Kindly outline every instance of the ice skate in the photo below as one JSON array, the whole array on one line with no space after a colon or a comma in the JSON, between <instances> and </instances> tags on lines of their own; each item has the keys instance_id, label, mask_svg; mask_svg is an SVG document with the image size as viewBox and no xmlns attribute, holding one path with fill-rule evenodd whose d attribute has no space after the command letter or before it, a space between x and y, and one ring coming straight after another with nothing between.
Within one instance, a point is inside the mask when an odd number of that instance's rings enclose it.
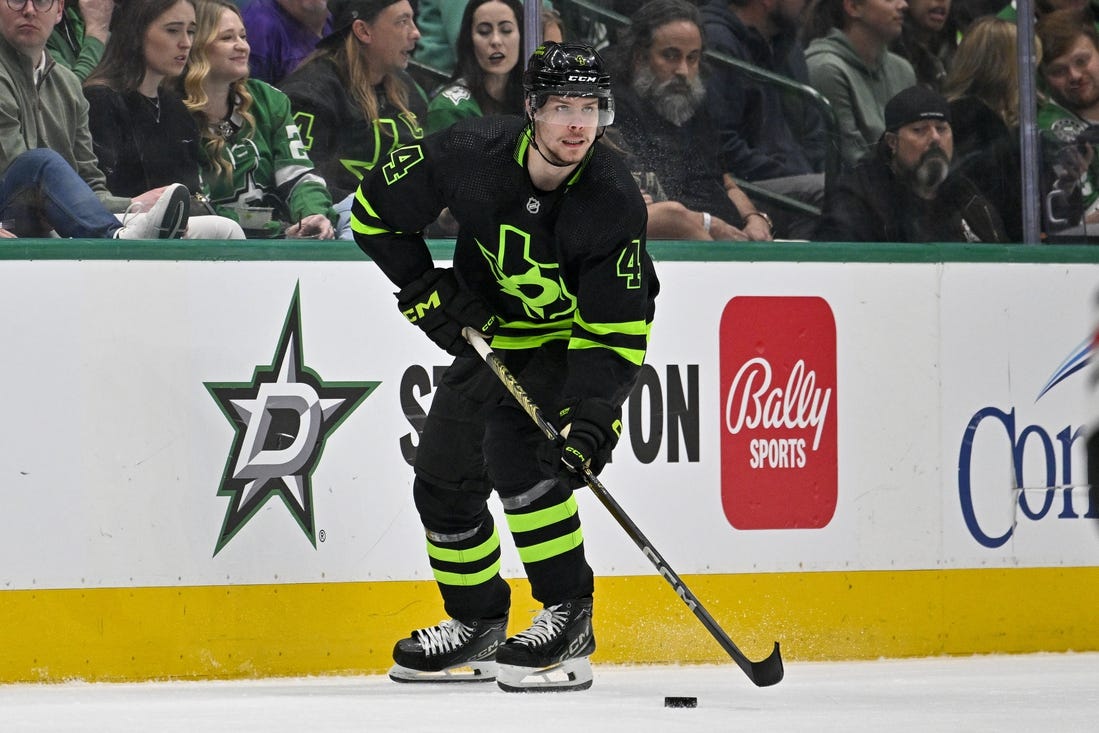
<instances>
[{"instance_id":1,"label":"ice skate","mask_svg":"<svg viewBox=\"0 0 1099 733\"><path fill-rule=\"evenodd\" d=\"M393 654L395 665L389 670L389 677L396 682L444 683L449 682L491 682L496 678L497 666L495 660L496 653L506 638L507 618L485 619L464 623L455 619L445 620L433 627L413 631L410 636L397 642Z\"/></svg>"},{"instance_id":2,"label":"ice skate","mask_svg":"<svg viewBox=\"0 0 1099 733\"><path fill-rule=\"evenodd\" d=\"M506 640L496 653L497 682L501 689L510 692L572 691L588 689L592 684L592 671L588 657L596 650L592 626L592 599L588 597L568 601L546 608L536 616L530 628Z\"/></svg>"}]
</instances>

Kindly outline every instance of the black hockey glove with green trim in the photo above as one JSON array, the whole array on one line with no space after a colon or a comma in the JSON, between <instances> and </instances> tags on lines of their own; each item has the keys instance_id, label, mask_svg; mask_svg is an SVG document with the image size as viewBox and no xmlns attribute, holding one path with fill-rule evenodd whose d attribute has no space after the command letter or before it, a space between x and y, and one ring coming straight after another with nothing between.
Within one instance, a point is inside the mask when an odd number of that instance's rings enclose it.
<instances>
[{"instance_id":1,"label":"black hockey glove with green trim","mask_svg":"<svg viewBox=\"0 0 1099 733\"><path fill-rule=\"evenodd\" d=\"M496 330L498 323L497 318L477 296L460 286L451 268L434 268L426 272L397 293L399 308L405 317L424 331L433 342L452 355L457 356L471 348L462 333L463 328L469 326L487 336Z\"/></svg>"},{"instance_id":2,"label":"black hockey glove with green trim","mask_svg":"<svg viewBox=\"0 0 1099 733\"><path fill-rule=\"evenodd\" d=\"M619 439L622 427L620 418L621 410L602 400L585 398L561 410L559 418L560 433L564 439L561 448L561 460L570 471L579 474L584 466L588 466L594 475L598 475L610 459L612 451Z\"/></svg>"}]
</instances>

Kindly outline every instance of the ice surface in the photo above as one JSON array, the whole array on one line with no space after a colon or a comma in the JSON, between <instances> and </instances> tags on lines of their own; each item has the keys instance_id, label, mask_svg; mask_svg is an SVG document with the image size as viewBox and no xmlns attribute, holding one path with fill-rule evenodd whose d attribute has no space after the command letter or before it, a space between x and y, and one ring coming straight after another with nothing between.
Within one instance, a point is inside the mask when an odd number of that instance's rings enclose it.
<instances>
[{"instance_id":1,"label":"ice surface","mask_svg":"<svg viewBox=\"0 0 1099 733\"><path fill-rule=\"evenodd\" d=\"M431 685L396 684L381 676L298 678L239 681L96 684L78 683L0 686L0 732L102 731L112 733L234 732L319 733L394 731L436 731L443 733L506 731L605 731L629 733L653 731L844 732L1084 733L1099 730L1095 692L1099 671L1099 653L1081 653L816 663L787 663L785 680L772 688L756 689L734 665L672 666L594 666L595 684L588 692L508 695L491 684ZM696 709L663 708L664 696L695 696L699 701Z\"/></svg>"}]
</instances>

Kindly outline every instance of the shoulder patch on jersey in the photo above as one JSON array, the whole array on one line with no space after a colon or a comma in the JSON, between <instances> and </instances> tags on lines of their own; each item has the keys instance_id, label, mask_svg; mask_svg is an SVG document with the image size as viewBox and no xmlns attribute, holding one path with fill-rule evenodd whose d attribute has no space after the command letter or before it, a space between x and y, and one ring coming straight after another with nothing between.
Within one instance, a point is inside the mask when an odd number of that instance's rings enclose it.
<instances>
[{"instance_id":1,"label":"shoulder patch on jersey","mask_svg":"<svg viewBox=\"0 0 1099 733\"><path fill-rule=\"evenodd\" d=\"M1074 143L1079 134L1088 126L1083 121L1069 118L1062 118L1053 122L1050 126L1050 130L1059 141L1067 143Z\"/></svg>"},{"instance_id":2,"label":"shoulder patch on jersey","mask_svg":"<svg viewBox=\"0 0 1099 733\"><path fill-rule=\"evenodd\" d=\"M442 91L440 94L455 105L457 105L471 97L471 93L466 87L459 85L454 85Z\"/></svg>"}]
</instances>

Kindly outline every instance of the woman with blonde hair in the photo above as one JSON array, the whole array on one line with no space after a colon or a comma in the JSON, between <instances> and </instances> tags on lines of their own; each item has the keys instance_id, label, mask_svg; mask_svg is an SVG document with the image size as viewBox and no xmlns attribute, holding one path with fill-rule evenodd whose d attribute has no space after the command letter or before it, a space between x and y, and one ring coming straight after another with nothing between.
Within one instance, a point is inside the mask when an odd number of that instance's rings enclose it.
<instances>
[{"instance_id":1,"label":"woman with blonde hair","mask_svg":"<svg viewBox=\"0 0 1099 733\"><path fill-rule=\"evenodd\" d=\"M426 95L405 70L419 37L410 0L332 0L329 4L333 17L333 32L320 41L315 52L281 83L280 88L290 99L307 151L332 192L340 218L339 237L351 239L349 226L351 198L365 172L387 163L393 150L423 138L427 107Z\"/></svg>"},{"instance_id":2,"label":"woman with blonde hair","mask_svg":"<svg viewBox=\"0 0 1099 733\"><path fill-rule=\"evenodd\" d=\"M291 238L333 239L336 216L324 179L315 174L313 164L306 153L286 95L262 81L249 78L249 47L239 7L227 0L197 0L195 41L181 83L184 102L197 124L201 140L203 178L212 204L223 214L240 222L250 236L261 238L282 235Z\"/></svg>"},{"instance_id":3,"label":"woman with blonde hair","mask_svg":"<svg viewBox=\"0 0 1099 733\"><path fill-rule=\"evenodd\" d=\"M954 56L951 68L943 85L943 93L950 103L954 143L955 168L971 179L1001 214L1009 241L1022 242L1022 194L1018 129L1020 97L1016 53L1017 28L1015 23L986 15L969 26Z\"/></svg>"}]
</instances>

